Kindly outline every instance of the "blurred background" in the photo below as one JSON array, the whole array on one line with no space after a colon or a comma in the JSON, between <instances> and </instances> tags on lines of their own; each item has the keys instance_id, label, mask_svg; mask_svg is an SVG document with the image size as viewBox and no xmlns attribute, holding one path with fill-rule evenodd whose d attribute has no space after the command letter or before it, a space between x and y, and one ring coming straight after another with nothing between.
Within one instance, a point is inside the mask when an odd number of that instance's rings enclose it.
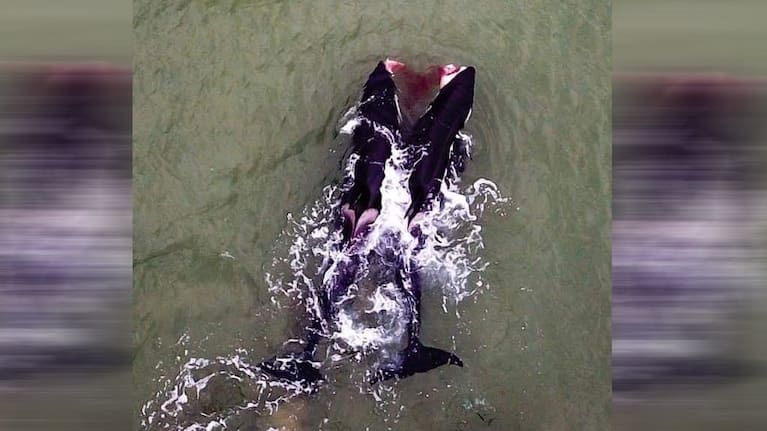
<instances>
[{"instance_id":1,"label":"blurred background","mask_svg":"<svg viewBox=\"0 0 767 431\"><path fill-rule=\"evenodd\" d=\"M767 102L766 2L755 0L720 1L706 0L613 1L614 108L613 227L613 352L614 430L682 430L767 429L767 347L763 341L767 323L767 198L765 117ZM131 266L130 115L131 1L120 0L0 0L0 273L0 429L130 429L130 270Z\"/></svg>"},{"instance_id":2,"label":"blurred background","mask_svg":"<svg viewBox=\"0 0 767 431\"><path fill-rule=\"evenodd\" d=\"M767 322L766 258L767 244L767 145L764 121L767 110L767 29L762 22L767 13L767 2L757 1L613 1L613 54L614 58L613 117L613 421L616 430L696 430L767 429L767 347L763 341Z\"/></svg>"},{"instance_id":3,"label":"blurred background","mask_svg":"<svg viewBox=\"0 0 767 431\"><path fill-rule=\"evenodd\" d=\"M109 0L83 0L51 1L0 1L0 170L0 430L107 430L130 429L130 324L131 248L131 83L130 2Z\"/></svg>"}]
</instances>

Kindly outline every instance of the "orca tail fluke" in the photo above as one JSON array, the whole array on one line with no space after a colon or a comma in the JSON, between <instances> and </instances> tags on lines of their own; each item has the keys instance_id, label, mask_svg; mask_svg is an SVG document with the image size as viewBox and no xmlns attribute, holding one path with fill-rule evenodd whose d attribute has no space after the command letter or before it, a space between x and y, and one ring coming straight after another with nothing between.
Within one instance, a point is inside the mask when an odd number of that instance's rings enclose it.
<instances>
[{"instance_id":1,"label":"orca tail fluke","mask_svg":"<svg viewBox=\"0 0 767 431\"><path fill-rule=\"evenodd\" d=\"M298 353L292 352L275 356L268 360L262 362L257 366L265 373L280 380L287 381L303 387L309 391L314 391L323 380L323 377L319 369L319 363L313 360L313 354L311 350L306 350Z\"/></svg>"},{"instance_id":2,"label":"orca tail fluke","mask_svg":"<svg viewBox=\"0 0 767 431\"><path fill-rule=\"evenodd\" d=\"M402 360L398 368L385 368L379 369L369 382L372 384L394 378L405 378L413 375L417 373L424 373L444 365L456 365L463 368L463 361L456 355L441 349L423 345L419 340L415 339L402 354Z\"/></svg>"}]
</instances>

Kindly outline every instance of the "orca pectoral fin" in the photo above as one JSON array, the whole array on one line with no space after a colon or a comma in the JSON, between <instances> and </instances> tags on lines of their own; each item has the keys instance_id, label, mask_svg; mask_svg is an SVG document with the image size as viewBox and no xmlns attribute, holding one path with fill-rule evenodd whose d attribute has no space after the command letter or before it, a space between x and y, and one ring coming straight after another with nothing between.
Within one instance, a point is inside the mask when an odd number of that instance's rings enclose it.
<instances>
[{"instance_id":1,"label":"orca pectoral fin","mask_svg":"<svg viewBox=\"0 0 767 431\"><path fill-rule=\"evenodd\" d=\"M311 355L307 352L301 352L299 353L288 353L276 356L259 364L258 368L270 375L278 379L288 381L312 388L324 379L320 373L318 364L312 360Z\"/></svg>"},{"instance_id":2,"label":"orca pectoral fin","mask_svg":"<svg viewBox=\"0 0 767 431\"><path fill-rule=\"evenodd\" d=\"M447 364L463 367L463 361L456 355L438 348L426 346L415 340L403 353L402 361L399 367L395 369L391 368L381 369L371 378L370 383L373 384L393 378L405 378L413 375L417 373L424 373Z\"/></svg>"}]
</instances>

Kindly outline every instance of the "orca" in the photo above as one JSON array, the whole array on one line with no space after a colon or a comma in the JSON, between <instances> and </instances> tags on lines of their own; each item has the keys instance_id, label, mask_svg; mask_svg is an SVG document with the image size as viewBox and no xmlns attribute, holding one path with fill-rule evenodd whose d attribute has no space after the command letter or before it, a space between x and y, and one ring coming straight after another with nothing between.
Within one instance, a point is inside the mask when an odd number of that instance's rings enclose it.
<instances>
[{"instance_id":1,"label":"orca","mask_svg":"<svg viewBox=\"0 0 767 431\"><path fill-rule=\"evenodd\" d=\"M427 110L416 123L412 132L409 145L415 148L419 155L410 177L409 186L412 202L407 215L410 221L418 215L439 191L441 183L447 180L448 166L452 163L459 172L463 170L467 155L462 139L457 135L470 116L473 105L475 70L472 66L458 67L449 65L442 68L443 72L441 79L439 93Z\"/></svg>"},{"instance_id":2,"label":"orca","mask_svg":"<svg viewBox=\"0 0 767 431\"><path fill-rule=\"evenodd\" d=\"M351 152L356 158L351 185L343 192L340 201L339 221L345 258L335 265L326 285L318 294L302 342L301 351L280 354L260 364L261 369L274 377L296 383L310 391L314 391L323 380L319 362L315 358L320 341L329 337L343 301L351 295L358 271L366 257L358 252L359 241L365 241L370 228L381 213L385 164L392 154L392 142L399 142L413 155L408 188L412 201L405 215L407 223L413 223L432 203L438 195L442 183L450 180L451 165L455 173L462 171L466 156L459 133L471 114L474 93L475 71L474 67L447 65L439 68L439 92L419 118L410 127L405 123L398 100L398 89L393 76L406 69L405 64L392 60L378 62L364 85L358 109L360 121L352 131ZM404 258L394 256L395 265L387 270L407 307L403 347L394 358L378 368L369 379L370 384L394 378L404 378L448 364L463 367L463 361L454 353L421 344L420 336L421 285L418 273ZM419 229L409 230L415 236L420 235Z\"/></svg>"},{"instance_id":3,"label":"orca","mask_svg":"<svg viewBox=\"0 0 767 431\"><path fill-rule=\"evenodd\" d=\"M348 241L375 220L381 209L382 196L380 188L384 178L384 165L391 155L391 139L399 134L401 116L396 98L397 89L390 71L385 62L379 62L365 84L358 111L363 120L354 130L352 138L352 153L359 156L354 168L354 181L352 187L343 194L341 201L344 224L344 239Z\"/></svg>"}]
</instances>

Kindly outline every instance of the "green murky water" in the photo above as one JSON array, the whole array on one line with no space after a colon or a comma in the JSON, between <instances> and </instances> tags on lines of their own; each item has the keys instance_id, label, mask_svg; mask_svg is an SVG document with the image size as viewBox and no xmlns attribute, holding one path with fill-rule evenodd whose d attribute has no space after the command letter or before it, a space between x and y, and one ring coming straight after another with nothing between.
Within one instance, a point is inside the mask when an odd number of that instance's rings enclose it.
<instances>
[{"instance_id":1,"label":"green murky water","mask_svg":"<svg viewBox=\"0 0 767 431\"><path fill-rule=\"evenodd\" d=\"M388 55L420 66L451 62L476 65L478 74L473 116L467 125L476 146L464 179L489 178L512 200L514 209L504 214L483 214L484 258L491 263L484 275L491 288L460 305L461 318L441 312L441 303L424 294L424 333L427 342L448 347L451 334L466 368L446 367L398 383L400 409L396 423L355 387L335 385L271 417L263 415L239 422L241 429L266 429L271 426L329 430L430 429L560 430L608 428L610 401L610 7L607 1L366 2L204 1L134 1L134 288L136 413L190 357L214 359L244 348L251 363L276 353L296 318L273 308L264 276L277 240L287 225L286 213L298 213L320 196L322 187L338 179L340 152L335 138L339 119L358 96L363 81L378 60ZM208 407L226 409L232 393L224 390Z\"/></svg>"}]
</instances>

